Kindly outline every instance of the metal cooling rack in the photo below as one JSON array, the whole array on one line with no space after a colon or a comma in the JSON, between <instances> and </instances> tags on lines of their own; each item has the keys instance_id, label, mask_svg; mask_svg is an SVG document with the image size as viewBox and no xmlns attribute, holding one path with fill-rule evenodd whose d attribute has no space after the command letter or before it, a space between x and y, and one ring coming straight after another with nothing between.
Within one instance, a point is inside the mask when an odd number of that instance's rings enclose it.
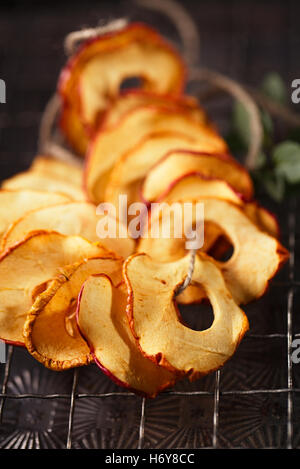
<instances>
[{"instance_id":1,"label":"metal cooling rack","mask_svg":"<svg viewBox=\"0 0 300 469\"><path fill-rule=\"evenodd\" d=\"M274 281L272 286L283 286L287 288L286 306L287 316L287 329L286 334L277 333L273 334L248 334L248 337L269 341L277 339L286 339L287 345L287 351L286 374L287 378L285 387L271 388L265 387L254 389L221 390L220 379L223 372L219 370L215 374L214 390L174 390L166 391L161 395L178 396L183 396L188 399L194 396L210 397L213 401L211 446L203 444L203 448L222 448L224 443L219 434L220 408L223 399L228 395L238 399L242 396L251 396L252 400L260 396L269 396L279 394L286 400L286 424L285 441L280 447L293 448L294 426L294 397L300 392L300 388L295 387L293 382L292 343L293 339L300 336L300 334L293 334L293 302L295 290L300 284L295 278L295 255L296 233L296 205L294 201L289 204L288 225L290 258L288 269L288 281ZM64 399L68 400L68 410L65 416L65 423L67 427L66 439L63 446L67 449L73 448L74 414L77 403L82 399L103 399L103 406L105 406L105 398L120 397L136 399L136 405L140 405L137 441L131 442L131 448L145 448L145 428L147 428L147 400L139 398L132 393L119 391L107 392L92 392L82 393L77 390L79 376L82 369L73 370L71 393L9 393L8 389L13 368L13 360L14 346L9 346L8 350L3 382L0 397L0 432L5 424L3 417L5 408L9 401L31 399L53 400ZM21 442L14 441L11 446L18 444L18 447L39 447L39 443L29 442L35 436L31 435ZM227 441L226 446L239 447ZM168 442L168 448L178 447L173 445ZM298 426L295 431L299 432ZM226 366L230 367L230 362ZM230 413L228 419L230 420Z\"/></svg>"}]
</instances>

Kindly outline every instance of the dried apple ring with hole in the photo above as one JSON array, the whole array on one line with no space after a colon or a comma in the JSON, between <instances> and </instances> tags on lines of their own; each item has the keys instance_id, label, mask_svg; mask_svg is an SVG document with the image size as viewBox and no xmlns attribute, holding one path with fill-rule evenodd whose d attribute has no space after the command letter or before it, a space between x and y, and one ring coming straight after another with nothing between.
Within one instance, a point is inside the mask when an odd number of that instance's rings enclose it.
<instances>
[{"instance_id":1,"label":"dried apple ring with hole","mask_svg":"<svg viewBox=\"0 0 300 469\"><path fill-rule=\"evenodd\" d=\"M72 92L77 89L82 121L90 126L94 125L99 114L104 111L119 94L122 83L128 78L141 78L141 88L161 94L181 95L185 80L185 68L179 55L163 39L160 35L146 25L138 24L132 24L123 29L94 38L82 44L76 55L72 57L62 72L59 87L62 96L72 103Z\"/></svg>"},{"instance_id":2,"label":"dried apple ring with hole","mask_svg":"<svg viewBox=\"0 0 300 469\"><path fill-rule=\"evenodd\" d=\"M234 190L232 186L225 180L211 176L207 176L199 171L189 171L174 180L166 187L163 190L153 201L158 202L161 200L168 203L172 203L185 198L214 197L230 201L239 205L243 205L243 199L240 193ZM212 159L217 158L213 155L211 155ZM204 161L204 168L205 164L206 159Z\"/></svg>"},{"instance_id":3,"label":"dried apple ring with hole","mask_svg":"<svg viewBox=\"0 0 300 469\"><path fill-rule=\"evenodd\" d=\"M155 397L159 392L175 383L176 379L176 374L162 368L143 356L131 332L126 314L127 291L124 283L116 286L108 276L101 274L87 278L78 297L77 318L79 329L89 344L95 362L103 372L118 384L148 397Z\"/></svg>"},{"instance_id":4,"label":"dried apple ring with hole","mask_svg":"<svg viewBox=\"0 0 300 469\"><path fill-rule=\"evenodd\" d=\"M103 113L118 96L123 82L131 78L138 78L142 89L153 91L159 94L167 94L178 96L182 93L185 83L185 67L179 55L157 32L145 25L134 23L120 30L102 35L82 43L77 53L68 62L61 73L58 85L58 89L63 101L63 109L70 107L77 121L82 122L87 131L89 135L97 125ZM76 145L76 134L66 135L70 141L74 136ZM73 128L64 121L64 130ZM68 118L64 112L64 119Z\"/></svg>"},{"instance_id":5,"label":"dried apple ring with hole","mask_svg":"<svg viewBox=\"0 0 300 469\"><path fill-rule=\"evenodd\" d=\"M133 148L147 135L152 132L169 131L180 132L193 139L196 139L199 144L199 149L201 144L203 152L216 153L227 153L227 148L226 143L216 132L212 127L198 122L189 116L188 113L177 112L152 106L148 106L134 110L126 114L116 126L100 132L96 134L89 147L85 170L85 186L89 199L96 203L103 201L105 196L105 191L109 176L115 163L127 152Z\"/></svg>"},{"instance_id":6,"label":"dried apple ring with hole","mask_svg":"<svg viewBox=\"0 0 300 469\"><path fill-rule=\"evenodd\" d=\"M198 199L202 197L210 197L219 198L233 202L240 206L248 217L262 230L273 236L279 238L279 226L275 216L255 201L249 202L245 202L239 193L238 193L226 182L220 179L213 179L206 177L199 173L192 172L183 175L171 183L158 198L156 202L162 201L166 203L171 204L179 200L188 199ZM229 256L233 246L219 227L210 223L206 223L204 245L201 250L207 253L219 261ZM201 302L204 296L200 289L193 287L188 287L179 297L179 303Z\"/></svg>"},{"instance_id":7,"label":"dried apple ring with hole","mask_svg":"<svg viewBox=\"0 0 300 469\"><path fill-rule=\"evenodd\" d=\"M48 281L58 274L61 267L77 262L87 257L112 255L104 247L89 242L78 236L65 236L58 233L41 231L31 233L17 244L9 249L0 256L0 338L6 342L23 345L24 341L23 334L23 328L27 313L31 306L41 285L46 286Z\"/></svg>"},{"instance_id":8,"label":"dried apple ring with hole","mask_svg":"<svg viewBox=\"0 0 300 469\"><path fill-rule=\"evenodd\" d=\"M118 208L119 195L127 194L128 200L128 204L138 201L148 201L143 199L142 182L154 165L167 153L171 150L182 148L189 150L198 150L203 148L203 140L197 141L196 135L192 137L180 132L163 131L161 132L153 132L145 136L136 146L126 153L118 160L113 168L108 181L105 193L105 201L115 204Z\"/></svg>"},{"instance_id":9,"label":"dried apple ring with hole","mask_svg":"<svg viewBox=\"0 0 300 469\"><path fill-rule=\"evenodd\" d=\"M246 199L250 199L253 195L253 184L250 176L246 169L235 160L223 155L211 155L201 151L175 150L169 152L151 168L145 179L142 190L142 195L144 199L150 202L158 198L176 181L186 174L192 172L199 172L203 177L223 179L238 193L242 194Z\"/></svg>"},{"instance_id":10,"label":"dried apple ring with hole","mask_svg":"<svg viewBox=\"0 0 300 469\"><path fill-rule=\"evenodd\" d=\"M167 188L164 188L162 193L158 196L155 202L173 203L179 200L188 199L198 199L202 197L212 197L230 201L242 207L244 211L248 216L258 227L272 236L279 237L279 227L275 216L256 201L249 202L244 200L240 193L237 192L224 180L206 176L198 172L193 171L183 174L179 178L172 181Z\"/></svg>"},{"instance_id":11,"label":"dried apple ring with hole","mask_svg":"<svg viewBox=\"0 0 300 469\"><path fill-rule=\"evenodd\" d=\"M163 264L154 261L147 254L136 254L127 259L124 265L124 274L129 294L127 312L132 330L144 354L158 364L172 371L178 372L188 376L192 380L207 374L221 367L233 354L248 328L248 320L243 311L237 306L227 288L221 272L215 264L204 256L196 256L193 277L193 281L204 288L212 306L214 315L213 324L207 330L197 331L190 329L183 324L176 303L174 296L178 288L183 282L186 276L190 259L189 255L175 262Z\"/></svg>"},{"instance_id":12,"label":"dried apple ring with hole","mask_svg":"<svg viewBox=\"0 0 300 469\"><path fill-rule=\"evenodd\" d=\"M90 275L100 272L108 274L117 284L122 278L122 260L114 257L89 258L74 265L67 266L58 277L53 279L46 290L37 297L28 313L24 328L25 345L32 356L49 368L57 371L88 364L92 359L88 345L79 333L76 320L76 313L77 297L84 282Z\"/></svg>"},{"instance_id":13,"label":"dried apple ring with hole","mask_svg":"<svg viewBox=\"0 0 300 469\"><path fill-rule=\"evenodd\" d=\"M189 96L175 97L151 93L141 90L136 89L127 91L123 93L112 103L104 114L96 129L88 136L79 118L71 107L65 107L62 112L61 116L60 125L68 141L79 154L84 155L87 150L89 142L95 132L100 132L105 130L118 124L122 119L127 114L141 107L150 106L154 106L187 114L196 121L203 123L207 122L207 118L204 112L198 105L197 101Z\"/></svg>"},{"instance_id":14,"label":"dried apple ring with hole","mask_svg":"<svg viewBox=\"0 0 300 469\"><path fill-rule=\"evenodd\" d=\"M124 92L112 103L104 114L95 131L103 131L118 124L119 121L128 113L138 108L153 105L172 110L187 113L196 121L201 122L208 122L204 111L198 105L197 101L189 96L175 97L150 93L143 90L134 89ZM88 147L89 141L92 137L92 134L88 136L82 124L73 109L70 106L63 109L60 120L60 125L68 141L78 154L84 155Z\"/></svg>"},{"instance_id":15,"label":"dried apple ring with hole","mask_svg":"<svg viewBox=\"0 0 300 469\"><path fill-rule=\"evenodd\" d=\"M191 117L195 120L204 123L208 121L205 112L200 107L196 98L185 95L177 97L150 92L140 89L131 89L123 91L107 110L104 115L101 122L101 130L115 126L123 116L135 109L140 107L144 107L150 105L173 109L177 111L188 112Z\"/></svg>"},{"instance_id":16,"label":"dried apple ring with hole","mask_svg":"<svg viewBox=\"0 0 300 469\"><path fill-rule=\"evenodd\" d=\"M288 258L288 251L281 245L277 239L260 230L249 218L240 207L228 201L211 198L202 198L197 200L186 200L179 202L181 209L180 213L184 213L183 204L189 202L194 209L198 201L204 204L204 238L205 236L205 225L207 221L217 224L231 242L234 250L230 259L224 262L218 262L224 276L226 284L237 304L244 304L263 295L270 281L282 265ZM150 254L155 261L168 262L178 259L185 248L186 238L174 238L174 228L175 216L170 217L170 238L159 238L151 237L151 230L158 231L163 228L162 224L168 222L168 217L163 217L163 210L158 211L151 219L151 225L140 240L137 251ZM192 219L181 217L185 234L196 221L196 210L193 210Z\"/></svg>"}]
</instances>

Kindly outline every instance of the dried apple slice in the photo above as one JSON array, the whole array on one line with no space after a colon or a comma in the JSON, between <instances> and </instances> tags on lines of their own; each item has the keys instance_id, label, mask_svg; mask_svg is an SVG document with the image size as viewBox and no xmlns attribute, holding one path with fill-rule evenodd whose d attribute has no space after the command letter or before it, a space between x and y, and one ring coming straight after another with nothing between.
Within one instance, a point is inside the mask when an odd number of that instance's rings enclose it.
<instances>
[{"instance_id":1,"label":"dried apple slice","mask_svg":"<svg viewBox=\"0 0 300 469\"><path fill-rule=\"evenodd\" d=\"M187 114L170 110L157 108L153 106L143 108L139 108L129 113L114 127L98 133L93 140L89 149L85 172L85 185L89 199L97 203L103 201L107 182L110 173L114 165L122 155L134 148L147 134L154 132L167 131L180 132L193 139L196 139L199 144L199 149L201 144L203 152L214 152L225 153L227 149L225 142L216 132L212 127L198 122L194 120Z\"/></svg>"},{"instance_id":2,"label":"dried apple slice","mask_svg":"<svg viewBox=\"0 0 300 469\"><path fill-rule=\"evenodd\" d=\"M31 190L4 190L0 190L0 237L13 221L21 217L27 212L31 210L46 207L50 205L62 203L70 201L70 198L66 195L55 193L51 193L43 191Z\"/></svg>"},{"instance_id":3,"label":"dried apple slice","mask_svg":"<svg viewBox=\"0 0 300 469\"><path fill-rule=\"evenodd\" d=\"M135 251L136 247L136 242L131 236L126 225L117 218L113 217L109 215L101 215L98 221L104 229L103 231L97 227L98 240L105 248L114 252L125 259ZM115 232L113 228L111 233L109 233L110 229L109 228L110 222L116 227Z\"/></svg>"},{"instance_id":4,"label":"dried apple slice","mask_svg":"<svg viewBox=\"0 0 300 469\"><path fill-rule=\"evenodd\" d=\"M187 273L189 262L189 256L172 263L163 264L153 261L148 255L132 255L123 266L129 295L127 312L132 330L144 354L158 364L172 371L176 371L188 376L192 380L216 370L222 366L232 356L248 328L248 321L246 315L235 303L226 286L221 272L215 264L206 258L196 256L193 281L204 288L211 303L214 314L214 320L211 328L201 331L195 331L190 329L181 322L181 317L174 300L174 295L179 285L183 283Z\"/></svg>"},{"instance_id":5,"label":"dried apple slice","mask_svg":"<svg viewBox=\"0 0 300 469\"><path fill-rule=\"evenodd\" d=\"M155 397L159 392L175 383L176 375L158 366L143 356L131 332L126 314L126 305L127 293L124 283L116 287L108 276L102 274L88 278L82 288L78 300L77 319L80 331L90 345L91 351L95 362L103 372L119 385L123 386L148 397Z\"/></svg>"},{"instance_id":6,"label":"dried apple slice","mask_svg":"<svg viewBox=\"0 0 300 469\"><path fill-rule=\"evenodd\" d=\"M277 239L260 230L238 206L224 200L204 198L197 200L204 203L204 220L217 224L232 243L234 250L233 254L229 260L218 263L223 273L227 285L233 297L238 304L245 304L252 300L261 296L265 291L271 278L275 275L281 266L288 259L288 251L279 243ZM162 225L162 220L168 220L162 217L162 210L151 218L151 226L139 242L138 251L148 253L156 260L167 262L180 258L185 247L185 237L177 239L171 236L174 232L174 217L170 218L171 234L170 239L151 237L151 229ZM191 220L183 218L185 233L196 222L195 209ZM197 201L184 201L196 204Z\"/></svg>"},{"instance_id":7,"label":"dried apple slice","mask_svg":"<svg viewBox=\"0 0 300 469\"><path fill-rule=\"evenodd\" d=\"M3 236L1 246L2 250L7 249L17 243L32 231L42 230L55 231L67 235L78 235L90 241L97 242L101 241L97 236L96 229L98 218L96 214L96 207L92 204L85 202L69 202L62 204L54 205L40 209L31 211L27 213L21 218L15 221Z\"/></svg>"},{"instance_id":8,"label":"dried apple slice","mask_svg":"<svg viewBox=\"0 0 300 469\"><path fill-rule=\"evenodd\" d=\"M32 231L42 230L55 231L67 235L78 235L92 242L100 242L106 248L126 257L133 253L135 246L134 240L130 239L127 232L127 238L116 237L110 238L104 238L100 239L97 232L97 225L101 217L96 214L96 208L93 204L85 202L71 202L63 204L55 205L28 212L22 217L13 223L3 236L1 246L2 251L7 249L17 243Z\"/></svg>"},{"instance_id":9,"label":"dried apple slice","mask_svg":"<svg viewBox=\"0 0 300 469\"><path fill-rule=\"evenodd\" d=\"M6 180L2 184L2 188L12 190L31 189L50 192L60 193L65 195L74 200L86 200L86 195L82 189L75 184L70 183L66 181L52 177L40 174L38 172L31 170L19 173L12 177Z\"/></svg>"},{"instance_id":10,"label":"dried apple slice","mask_svg":"<svg viewBox=\"0 0 300 469\"><path fill-rule=\"evenodd\" d=\"M162 108L174 109L176 111L188 112L193 119L203 123L208 121L204 111L199 106L199 104L195 97L185 96L176 97L168 95L161 95L157 93L150 92L140 89L130 89L122 92L118 98L111 105L107 110L104 115L101 122L101 130L114 126L128 113L140 107L143 107L151 105L158 106Z\"/></svg>"},{"instance_id":11,"label":"dried apple slice","mask_svg":"<svg viewBox=\"0 0 300 469\"><path fill-rule=\"evenodd\" d=\"M85 258L96 256L113 256L104 247L89 242L78 236L65 236L60 233L42 232L34 232L0 256L0 338L7 342L23 344L23 327L27 312L30 308L36 295L46 288L46 283L56 275L61 267L77 262Z\"/></svg>"},{"instance_id":12,"label":"dried apple slice","mask_svg":"<svg viewBox=\"0 0 300 469\"><path fill-rule=\"evenodd\" d=\"M105 193L105 200L118 206L119 195L127 195L128 199L128 204L142 199L141 184L143 180L154 165L167 153L171 150L182 148L192 150L196 150L203 147L203 141L197 142L197 139L180 132L163 131L161 132L154 132L146 135L135 147L125 154L118 160L113 168L108 181Z\"/></svg>"},{"instance_id":13,"label":"dried apple slice","mask_svg":"<svg viewBox=\"0 0 300 469\"><path fill-rule=\"evenodd\" d=\"M276 216L265 208L260 205L257 201L252 201L244 204L243 208L245 212L251 220L259 226L262 230L275 237L278 238L280 237L280 231L278 222Z\"/></svg>"},{"instance_id":14,"label":"dried apple slice","mask_svg":"<svg viewBox=\"0 0 300 469\"><path fill-rule=\"evenodd\" d=\"M74 164L68 163L53 157L40 155L35 157L30 168L30 169L39 174L53 178L62 180L76 185L80 187L82 186L82 182L83 174L82 168Z\"/></svg>"},{"instance_id":15,"label":"dried apple slice","mask_svg":"<svg viewBox=\"0 0 300 469\"><path fill-rule=\"evenodd\" d=\"M172 110L187 113L195 120L203 123L207 121L205 113L199 106L197 101L189 96L180 97L175 99L174 97L146 92L145 90L133 89L123 93L112 103L103 116L97 127L97 131L101 131L114 126L128 113L140 107L144 107L149 105L153 105ZM67 107L62 110L60 125L70 144L79 154L84 155L87 150L89 141L92 136L91 130L88 136L86 131L78 116L71 107Z\"/></svg>"},{"instance_id":16,"label":"dried apple slice","mask_svg":"<svg viewBox=\"0 0 300 469\"><path fill-rule=\"evenodd\" d=\"M170 185L159 195L155 202L173 203L179 200L192 199L198 199L204 197L212 197L230 201L242 207L247 216L261 229L269 234L278 238L279 236L279 230L278 223L274 215L261 206L255 201L245 202L241 196L241 194L236 192L226 181L203 176L203 174L196 172L190 172L183 175L176 180L172 181Z\"/></svg>"},{"instance_id":17,"label":"dried apple slice","mask_svg":"<svg viewBox=\"0 0 300 469\"><path fill-rule=\"evenodd\" d=\"M253 193L253 186L252 181L247 171L236 161L231 158L225 157L221 155L209 155L202 152L198 152L182 150L168 152L151 170L150 170L144 182L142 192L143 198L150 202L160 197L168 187L169 187L176 181L188 173L193 172L200 172L204 177L224 179L235 191L240 193L247 199L252 197Z\"/></svg>"},{"instance_id":18,"label":"dried apple slice","mask_svg":"<svg viewBox=\"0 0 300 469\"><path fill-rule=\"evenodd\" d=\"M62 98L63 107L61 127L68 140L80 153L84 152L87 138L97 127L103 113L119 95L121 86L124 80L131 78L141 78L141 89L152 91L161 94L180 95L184 87L185 77L185 68L180 57L160 35L147 26L140 24L132 24L124 29L99 36L82 44L75 56L70 59L62 71L57 88Z\"/></svg>"},{"instance_id":19,"label":"dried apple slice","mask_svg":"<svg viewBox=\"0 0 300 469\"><path fill-rule=\"evenodd\" d=\"M61 111L59 122L60 128L67 142L72 149L79 155L84 156L87 150L89 143L90 136L86 129L81 121L80 116L76 109L67 103L65 103Z\"/></svg>"},{"instance_id":20,"label":"dried apple slice","mask_svg":"<svg viewBox=\"0 0 300 469\"><path fill-rule=\"evenodd\" d=\"M236 192L225 180L206 176L198 171L191 171L181 176L177 179L172 181L167 188L164 189L154 201L158 202L162 201L168 203L172 203L184 199L197 199L203 197L212 197L230 201L239 205L243 206L243 199L240 193ZM142 193L144 196L144 186L142 186ZM212 158L217 158L213 155L211 155ZM205 157L204 163L205 165L206 158Z\"/></svg>"},{"instance_id":21,"label":"dried apple slice","mask_svg":"<svg viewBox=\"0 0 300 469\"><path fill-rule=\"evenodd\" d=\"M49 368L58 371L87 364L93 360L88 346L78 330L76 320L76 312L77 298L83 283L93 273L104 272L111 276L116 282L121 282L122 261L113 257L100 257L85 260L68 267L57 277L50 282L46 290L37 297L28 313L24 328L25 345L32 356ZM100 298L101 302L105 299Z\"/></svg>"},{"instance_id":22,"label":"dried apple slice","mask_svg":"<svg viewBox=\"0 0 300 469\"><path fill-rule=\"evenodd\" d=\"M118 96L122 83L128 78L142 78L141 87L147 90L154 91L161 94L169 94L180 95L184 87L185 75L185 68L179 55L157 32L145 25L134 23L121 30L108 33L84 42L77 52L68 62L61 74L59 82L59 91L65 100L72 103L74 99L73 92L79 90L81 111L84 122L93 125L98 114L107 108L110 102Z\"/></svg>"}]
</instances>

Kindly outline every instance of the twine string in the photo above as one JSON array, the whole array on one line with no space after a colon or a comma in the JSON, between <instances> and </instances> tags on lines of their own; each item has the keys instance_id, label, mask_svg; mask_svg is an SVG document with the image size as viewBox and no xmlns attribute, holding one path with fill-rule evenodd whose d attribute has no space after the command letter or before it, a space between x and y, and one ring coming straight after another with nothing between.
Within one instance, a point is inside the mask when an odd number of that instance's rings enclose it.
<instances>
[{"instance_id":1,"label":"twine string","mask_svg":"<svg viewBox=\"0 0 300 469\"><path fill-rule=\"evenodd\" d=\"M169 21L174 24L178 32L182 45L183 55L186 61L189 66L196 65L200 56L200 37L198 28L192 17L181 4L174 0L134 0L138 6L161 13L168 17Z\"/></svg>"},{"instance_id":2,"label":"twine string","mask_svg":"<svg viewBox=\"0 0 300 469\"><path fill-rule=\"evenodd\" d=\"M250 134L248 151L245 158L245 166L250 170L254 169L256 165L256 160L262 145L263 135L263 130L258 107L254 100L242 85L238 82L224 75L209 69L196 67L191 69L190 74L190 81L194 81L198 82L205 81L227 92L240 102L242 103L248 113L249 117Z\"/></svg>"},{"instance_id":3,"label":"twine string","mask_svg":"<svg viewBox=\"0 0 300 469\"><path fill-rule=\"evenodd\" d=\"M177 296L183 292L190 284L192 280L193 272L194 274L195 262L197 250L193 249L192 248L189 252L190 254L190 258L188 270L187 275L183 283L178 289L176 293L176 297Z\"/></svg>"},{"instance_id":4,"label":"twine string","mask_svg":"<svg viewBox=\"0 0 300 469\"><path fill-rule=\"evenodd\" d=\"M225 76L210 70L195 67L200 55L200 39L197 27L193 19L182 6L174 0L166 0L162 2L158 0L134 0L139 6L165 14L178 30L181 41L185 59L190 66L195 66L191 71L191 81L204 81L230 93L237 99L242 102L249 114L250 120L250 130L251 136L249 149L246 158L246 167L251 168L255 166L255 161L261 145L262 137L262 129L257 106L251 97L239 83ZM56 123L61 107L61 98L55 93L48 103L42 116L39 135L39 152L50 155L73 164L82 165L82 159L70 150L66 148L65 144L57 134L56 129ZM102 25L92 28L87 28L69 33L66 37L64 43L65 52L69 56L75 53L81 42L108 32L120 30L128 24L128 20L124 18L119 18ZM190 250L190 262L188 272L184 282L179 289L177 294L182 293L191 282L194 269L196 250Z\"/></svg>"},{"instance_id":5,"label":"twine string","mask_svg":"<svg viewBox=\"0 0 300 469\"><path fill-rule=\"evenodd\" d=\"M203 68L196 67L191 69L190 78L191 81L205 81L210 84L231 94L244 105L249 115L250 125L250 135L248 152L245 158L245 166L249 169L253 169L262 144L263 132L258 108L254 100L241 84L217 72ZM181 40L185 58L190 65L195 64L199 58L200 40L198 29L192 17L185 9L185 8L174 0L166 0L162 2L159 0L134 0L138 5L142 7L160 12L166 15L172 23L174 23L177 29ZM76 164L80 164L80 158L65 146L63 142L59 142L59 137L54 138L55 123L59 114L61 105L61 101L59 95L54 95L50 100L46 107L41 121L39 137L39 152L46 153ZM72 55L81 42L108 32L120 30L128 24L127 18L119 18L93 28L88 28L72 32L67 35L64 42L64 47L67 55Z\"/></svg>"},{"instance_id":6,"label":"twine string","mask_svg":"<svg viewBox=\"0 0 300 469\"><path fill-rule=\"evenodd\" d=\"M62 140L62 136L57 133L57 122L61 107L61 98L56 92L48 102L43 113L40 124L38 142L38 153L43 155L52 156L63 161L79 166L83 166L83 162L81 158L73 152L67 148L65 144Z\"/></svg>"},{"instance_id":7,"label":"twine string","mask_svg":"<svg viewBox=\"0 0 300 469\"><path fill-rule=\"evenodd\" d=\"M61 136L56 133L55 137L56 124L61 108L61 98L56 92L48 102L43 113L39 129L38 148L38 152L42 154L46 154L71 163L82 166L82 159L72 151L66 148L65 142L61 142ZM75 53L81 42L107 33L123 29L128 23L128 18L118 18L111 21L93 28L86 28L69 33L64 40L64 49L67 56L71 56Z\"/></svg>"},{"instance_id":8,"label":"twine string","mask_svg":"<svg viewBox=\"0 0 300 469\"><path fill-rule=\"evenodd\" d=\"M198 29L191 15L186 11L184 7L174 0L166 0L162 2L158 0L134 0L139 6L165 14L175 26L179 34L185 59L191 68L189 80L197 82L204 81L231 94L243 104L249 115L250 127L249 149L245 159L245 164L248 169L254 169L256 160L261 147L263 133L258 108L254 100L241 84L230 78L214 71L197 67L200 55L200 39ZM44 153L76 165L82 165L82 159L68 148L57 131L56 123L61 107L61 98L55 93L48 103L43 114L40 127L38 148L40 153ZM125 27L128 23L127 18L119 18L93 28L87 28L72 32L67 35L64 42L65 53L69 56L74 54L81 42L111 31L117 31ZM187 276L183 284L178 291L178 295L190 284L193 274L196 251L190 250L191 257Z\"/></svg>"}]
</instances>

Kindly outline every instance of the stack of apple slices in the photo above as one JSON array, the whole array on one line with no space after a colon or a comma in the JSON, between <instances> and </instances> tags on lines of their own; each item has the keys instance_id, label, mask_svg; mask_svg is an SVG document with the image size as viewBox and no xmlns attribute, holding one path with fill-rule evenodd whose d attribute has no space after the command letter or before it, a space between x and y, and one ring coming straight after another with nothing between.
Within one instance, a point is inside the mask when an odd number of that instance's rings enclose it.
<instances>
[{"instance_id":1,"label":"stack of apple slices","mask_svg":"<svg viewBox=\"0 0 300 469\"><path fill-rule=\"evenodd\" d=\"M195 99L184 94L187 71L178 53L156 32L143 24L132 24L120 30L105 34L84 42L62 70L58 86L62 102L60 124L66 140L84 162L84 169L44 156L37 157L29 170L5 181L0 192L0 338L8 343L26 346L31 355L50 369L61 370L94 362L117 383L151 398L181 378L195 379L219 368L232 356L248 328L248 320L240 306L263 295L271 279L289 256L278 240L279 230L275 217L253 200L253 185L249 174L229 153L227 146ZM204 203L205 238L203 246L196 254L190 285L182 291L191 260L184 238L157 238L151 236L164 222L161 211L152 213L147 235L137 240L131 237L129 227L122 225L122 237L99 239L95 230L100 217L96 212L97 204L107 202L113 204L118 215L120 195L127 196L128 204L143 202L150 209L152 203ZM215 314L211 328L195 332L184 325L176 304L201 302L209 300ZM231 246L234 252L229 259L224 257ZM125 90L123 84L140 84ZM196 213L189 228L198 223ZM116 215L116 224L123 224Z\"/></svg>"}]
</instances>

